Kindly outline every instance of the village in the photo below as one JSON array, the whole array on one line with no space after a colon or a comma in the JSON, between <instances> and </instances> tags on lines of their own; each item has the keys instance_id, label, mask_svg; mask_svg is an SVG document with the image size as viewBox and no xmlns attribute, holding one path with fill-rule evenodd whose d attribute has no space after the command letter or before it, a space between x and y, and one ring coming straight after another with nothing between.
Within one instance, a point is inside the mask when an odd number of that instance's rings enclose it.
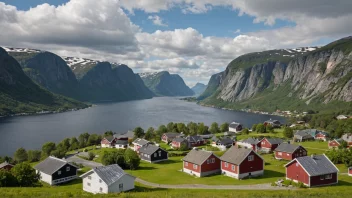
<instances>
[{"instance_id":1,"label":"village","mask_svg":"<svg viewBox=\"0 0 352 198\"><path fill-rule=\"evenodd\" d=\"M329 133L321 130L311 129L295 130L292 139L285 138L282 134L282 124L276 120L267 120L262 125L271 127L275 130L268 134L243 134L244 128L242 124L234 122L230 123L227 132L201 135L186 135L182 133L170 132L163 133L159 142L148 141L142 137L137 139L133 130L121 135L117 134L103 137L99 146L92 146L82 150L83 152L73 151L71 156L79 156L75 158L66 157L62 159L51 156L40 162L33 164L34 168L40 175L40 180L52 186L68 185L73 181L81 181L82 190L93 194L102 193L117 193L134 190L136 183L152 187L177 188L193 184L214 185L215 190L221 185L231 185L244 188L253 185L266 185L262 189L266 190L279 189L284 190L291 189L329 186L333 187L338 185L340 179L347 180L352 176L352 167L346 167L342 164L334 164L325 153L341 149L346 149L352 146L352 134L346 133L338 139L330 138ZM124 169L115 163L104 166L98 156L116 150L126 150L130 149L137 153L141 161L140 168L133 170ZM97 155L90 161L81 156L89 149ZM10 170L14 166L8 162L3 162L0 166L0 170Z\"/></svg>"}]
</instances>

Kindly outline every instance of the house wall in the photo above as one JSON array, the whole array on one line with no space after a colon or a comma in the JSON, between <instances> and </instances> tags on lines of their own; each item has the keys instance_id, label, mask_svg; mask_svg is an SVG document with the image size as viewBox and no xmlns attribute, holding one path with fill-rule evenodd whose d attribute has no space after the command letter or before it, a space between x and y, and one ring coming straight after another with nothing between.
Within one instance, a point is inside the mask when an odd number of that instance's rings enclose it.
<instances>
[{"instance_id":1,"label":"house wall","mask_svg":"<svg viewBox=\"0 0 352 198\"><path fill-rule=\"evenodd\" d=\"M168 153L165 151L159 148L156 152L151 155L151 161L153 162L167 160L168 158ZM156 157L155 155L156 153Z\"/></svg>"},{"instance_id":2,"label":"house wall","mask_svg":"<svg viewBox=\"0 0 352 198\"><path fill-rule=\"evenodd\" d=\"M119 180L112 184L108 187L108 193L116 193L120 192L127 191L134 189L134 184L135 178L130 175L126 174L127 175L122 176ZM122 189L120 189L120 184L123 184Z\"/></svg>"},{"instance_id":3,"label":"house wall","mask_svg":"<svg viewBox=\"0 0 352 198\"><path fill-rule=\"evenodd\" d=\"M201 141L197 142L191 142L189 143L190 147L196 147L204 145L206 143L204 141Z\"/></svg>"},{"instance_id":4,"label":"house wall","mask_svg":"<svg viewBox=\"0 0 352 198\"><path fill-rule=\"evenodd\" d=\"M120 149L127 149L127 145L117 144L116 143L115 148Z\"/></svg>"},{"instance_id":5,"label":"house wall","mask_svg":"<svg viewBox=\"0 0 352 198\"><path fill-rule=\"evenodd\" d=\"M109 141L104 138L104 139L101 140L101 147L103 148L107 148L111 147L111 145Z\"/></svg>"},{"instance_id":6,"label":"house wall","mask_svg":"<svg viewBox=\"0 0 352 198\"><path fill-rule=\"evenodd\" d=\"M279 151L275 151L275 158L279 159L292 160L298 157L307 156L307 151L301 147L299 148L292 153L283 152L282 151L280 156L279 154L280 152Z\"/></svg>"},{"instance_id":7,"label":"house wall","mask_svg":"<svg viewBox=\"0 0 352 198\"><path fill-rule=\"evenodd\" d=\"M213 155L211 155L208 159L209 159L209 163L207 163L207 160L201 165L201 169L202 173L205 172L213 171L218 170L220 173L221 165L220 167L221 162L219 158ZM211 163L213 158L214 160L215 158L215 162L213 163Z\"/></svg>"},{"instance_id":8,"label":"house wall","mask_svg":"<svg viewBox=\"0 0 352 198\"><path fill-rule=\"evenodd\" d=\"M66 164L66 165L60 168L59 170L52 174L52 177L53 181L56 180L72 176L77 176L77 168L69 164ZM70 167L69 171L67 171L66 167ZM61 174L59 174L59 171L61 171Z\"/></svg>"},{"instance_id":9,"label":"house wall","mask_svg":"<svg viewBox=\"0 0 352 198\"><path fill-rule=\"evenodd\" d=\"M352 168L351 166L348 170L348 175L351 176L352 176Z\"/></svg>"},{"instance_id":10,"label":"house wall","mask_svg":"<svg viewBox=\"0 0 352 198\"><path fill-rule=\"evenodd\" d=\"M183 165L183 171L189 174L193 174L192 175L194 174L199 177L200 177L201 165L197 165L197 166L195 169L193 166L194 164L190 162L185 162L184 160Z\"/></svg>"},{"instance_id":11,"label":"house wall","mask_svg":"<svg viewBox=\"0 0 352 198\"><path fill-rule=\"evenodd\" d=\"M323 180L321 180L320 176L312 176L310 179L310 185L311 187L315 186L328 185L336 184L338 180L337 179L337 173L333 173L331 179L325 179L325 175L324 176L323 174L324 178Z\"/></svg>"},{"instance_id":12,"label":"house wall","mask_svg":"<svg viewBox=\"0 0 352 198\"><path fill-rule=\"evenodd\" d=\"M5 170L9 171L14 167L11 165L7 165L1 168L0 169L1 170Z\"/></svg>"},{"instance_id":13,"label":"house wall","mask_svg":"<svg viewBox=\"0 0 352 198\"><path fill-rule=\"evenodd\" d=\"M168 139L166 135L164 133L163 136L161 138L162 141L168 143Z\"/></svg>"},{"instance_id":14,"label":"house wall","mask_svg":"<svg viewBox=\"0 0 352 198\"><path fill-rule=\"evenodd\" d=\"M83 190L89 192L96 194L97 193L108 193L108 187L100 178L97 174L93 172L93 173L88 176L84 177L83 180ZM100 188L102 188L102 191L100 191ZM89 180L89 176L91 177Z\"/></svg>"},{"instance_id":15,"label":"house wall","mask_svg":"<svg viewBox=\"0 0 352 198\"><path fill-rule=\"evenodd\" d=\"M223 173L226 172L237 174L238 174L238 166L230 163L226 163L229 165L227 167L225 166L226 162L225 161L221 161L221 169ZM234 169L232 169L232 166L234 166Z\"/></svg>"},{"instance_id":16,"label":"house wall","mask_svg":"<svg viewBox=\"0 0 352 198\"><path fill-rule=\"evenodd\" d=\"M180 148L180 142L172 142L172 147L175 148Z\"/></svg>"},{"instance_id":17,"label":"house wall","mask_svg":"<svg viewBox=\"0 0 352 198\"><path fill-rule=\"evenodd\" d=\"M252 155L254 156L254 160L249 162L248 157L238 166L240 166L239 170L239 174L255 172L256 171L262 171L264 168L264 163L263 159L258 156L253 150L248 156Z\"/></svg>"},{"instance_id":18,"label":"house wall","mask_svg":"<svg viewBox=\"0 0 352 198\"><path fill-rule=\"evenodd\" d=\"M297 161L294 161L286 167L286 178L290 179L297 182L301 182L307 185L309 185L309 176Z\"/></svg>"},{"instance_id":19,"label":"house wall","mask_svg":"<svg viewBox=\"0 0 352 198\"><path fill-rule=\"evenodd\" d=\"M315 139L318 139L326 141L326 136L322 134L318 133L317 135L316 133Z\"/></svg>"},{"instance_id":20,"label":"house wall","mask_svg":"<svg viewBox=\"0 0 352 198\"><path fill-rule=\"evenodd\" d=\"M328 144L329 148L337 148L340 144L335 140L332 140L331 142L330 140Z\"/></svg>"},{"instance_id":21,"label":"house wall","mask_svg":"<svg viewBox=\"0 0 352 198\"><path fill-rule=\"evenodd\" d=\"M45 173L39 171L35 171L38 173L39 172L41 177L41 179L40 180L49 184L52 185L52 176Z\"/></svg>"}]
</instances>

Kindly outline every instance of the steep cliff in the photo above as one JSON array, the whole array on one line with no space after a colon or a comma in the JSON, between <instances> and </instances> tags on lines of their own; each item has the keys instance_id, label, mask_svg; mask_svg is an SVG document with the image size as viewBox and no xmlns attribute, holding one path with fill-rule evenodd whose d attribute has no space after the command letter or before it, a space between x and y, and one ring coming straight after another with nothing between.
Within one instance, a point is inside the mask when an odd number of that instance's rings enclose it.
<instances>
[{"instance_id":1,"label":"steep cliff","mask_svg":"<svg viewBox=\"0 0 352 198\"><path fill-rule=\"evenodd\" d=\"M146 87L141 79L138 75L133 73L131 69L125 65L112 65L108 62L99 62L86 73L83 76L80 80L80 91L82 99L91 101L95 102L114 101L121 101L141 99L145 99L153 97L153 93Z\"/></svg>"},{"instance_id":2,"label":"steep cliff","mask_svg":"<svg viewBox=\"0 0 352 198\"><path fill-rule=\"evenodd\" d=\"M278 109L292 109L304 110L308 109L341 108L351 107L352 95L352 38L348 37L337 41L316 50L302 53L302 49L295 53L291 50L285 50L291 52L290 56L280 53L281 50L273 50L264 52L247 54L237 58L230 63L224 72L221 82L202 103L233 108L252 108L272 111Z\"/></svg>"},{"instance_id":3,"label":"steep cliff","mask_svg":"<svg viewBox=\"0 0 352 198\"><path fill-rule=\"evenodd\" d=\"M6 115L18 113L34 113L40 111L57 111L75 108L84 108L88 106L84 104L58 95L53 94L34 83L23 71L19 63L4 50L5 49L0 48L0 115Z\"/></svg>"},{"instance_id":4,"label":"steep cliff","mask_svg":"<svg viewBox=\"0 0 352 198\"><path fill-rule=\"evenodd\" d=\"M161 71L163 72L151 73L141 73L139 74L142 79L147 87L158 96L189 96L194 95L194 92L188 87L180 76L176 74L170 74L170 73L166 71Z\"/></svg>"},{"instance_id":5,"label":"steep cliff","mask_svg":"<svg viewBox=\"0 0 352 198\"><path fill-rule=\"evenodd\" d=\"M197 83L196 85L191 88L191 90L193 90L196 96L198 96L204 92L207 86L208 85L206 85L202 83Z\"/></svg>"}]
</instances>

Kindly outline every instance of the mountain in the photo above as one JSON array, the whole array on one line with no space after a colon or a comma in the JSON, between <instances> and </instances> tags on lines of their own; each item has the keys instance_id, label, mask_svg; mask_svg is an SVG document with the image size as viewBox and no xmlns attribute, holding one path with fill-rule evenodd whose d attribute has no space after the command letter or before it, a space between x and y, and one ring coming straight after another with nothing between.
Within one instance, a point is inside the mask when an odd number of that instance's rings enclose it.
<instances>
[{"instance_id":1,"label":"mountain","mask_svg":"<svg viewBox=\"0 0 352 198\"><path fill-rule=\"evenodd\" d=\"M139 75L133 73L133 71L125 65L113 63L97 61L89 59L72 57L61 57L49 52L32 49L22 48L5 48L9 54L19 61L26 74L34 81L52 92L83 101L95 102L112 101L121 101L141 99L147 99L155 96L144 84Z\"/></svg>"},{"instance_id":2,"label":"mountain","mask_svg":"<svg viewBox=\"0 0 352 198\"><path fill-rule=\"evenodd\" d=\"M299 110L315 109L324 111L351 108L352 94L352 37L348 37L319 48L305 48L274 50L252 53L241 56L235 59L229 64L224 72L213 75L206 90L199 98L202 104L236 109L247 108L269 111L275 111L276 109Z\"/></svg>"},{"instance_id":3,"label":"mountain","mask_svg":"<svg viewBox=\"0 0 352 198\"><path fill-rule=\"evenodd\" d=\"M154 95L144 84L142 80L138 75L133 73L132 69L131 69L125 65L113 65L108 62L98 62L96 65L87 71L80 80L80 83L82 99L87 99L90 101L98 102L111 101L122 101L131 100L152 98Z\"/></svg>"},{"instance_id":4,"label":"mountain","mask_svg":"<svg viewBox=\"0 0 352 198\"><path fill-rule=\"evenodd\" d=\"M170 73L166 71L161 71L163 72L149 73L140 73L139 75L142 79L147 87L158 96L189 96L194 95L194 92L185 84L183 80L179 75L175 74L170 74Z\"/></svg>"},{"instance_id":5,"label":"mountain","mask_svg":"<svg viewBox=\"0 0 352 198\"><path fill-rule=\"evenodd\" d=\"M208 85L206 85L202 83L197 83L196 85L191 88L194 92L196 94L194 95L199 95L203 93L205 90L207 86Z\"/></svg>"},{"instance_id":6,"label":"mountain","mask_svg":"<svg viewBox=\"0 0 352 198\"><path fill-rule=\"evenodd\" d=\"M88 107L87 105L82 103L59 95L53 94L34 83L23 71L19 63L2 48L0 46L0 115L7 115L19 113L33 113L43 111L61 111L76 108L84 108Z\"/></svg>"}]
</instances>

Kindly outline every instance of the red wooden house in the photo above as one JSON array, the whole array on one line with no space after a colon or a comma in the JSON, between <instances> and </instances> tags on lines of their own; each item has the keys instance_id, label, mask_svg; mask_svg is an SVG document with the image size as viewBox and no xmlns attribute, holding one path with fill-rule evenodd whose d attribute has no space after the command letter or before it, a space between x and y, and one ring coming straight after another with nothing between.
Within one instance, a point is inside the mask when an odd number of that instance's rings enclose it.
<instances>
[{"instance_id":1,"label":"red wooden house","mask_svg":"<svg viewBox=\"0 0 352 198\"><path fill-rule=\"evenodd\" d=\"M220 173L220 160L216 155L211 152L202 150L200 150L192 149L183 159L183 172L200 177L207 176L213 174Z\"/></svg>"},{"instance_id":2,"label":"red wooden house","mask_svg":"<svg viewBox=\"0 0 352 198\"><path fill-rule=\"evenodd\" d=\"M0 166L0 170L5 170L10 171L12 169L14 165L11 164L5 161L6 162L1 163Z\"/></svg>"},{"instance_id":3,"label":"red wooden house","mask_svg":"<svg viewBox=\"0 0 352 198\"><path fill-rule=\"evenodd\" d=\"M352 167L349 167L348 170L348 175L351 176L352 176Z\"/></svg>"},{"instance_id":4,"label":"red wooden house","mask_svg":"<svg viewBox=\"0 0 352 198\"><path fill-rule=\"evenodd\" d=\"M301 182L305 185L309 187L313 187L320 186L338 184L338 170L336 166L324 155L313 155L311 156L299 157L294 159L285 165L286 169L286 179L289 179L295 182Z\"/></svg>"},{"instance_id":5,"label":"red wooden house","mask_svg":"<svg viewBox=\"0 0 352 198\"><path fill-rule=\"evenodd\" d=\"M205 145L206 141L200 136L187 136L186 138L187 142L188 140L189 148L196 147L200 146Z\"/></svg>"},{"instance_id":6,"label":"red wooden house","mask_svg":"<svg viewBox=\"0 0 352 198\"><path fill-rule=\"evenodd\" d=\"M171 144L172 148L180 148L182 144L183 145L185 145L188 149L189 144L188 146L188 141L185 139L181 137L178 137L173 139Z\"/></svg>"},{"instance_id":7,"label":"red wooden house","mask_svg":"<svg viewBox=\"0 0 352 198\"><path fill-rule=\"evenodd\" d=\"M161 138L161 139L163 142L168 143L172 141L173 141L173 139L181 135L181 134L173 132L168 132L170 133L164 133Z\"/></svg>"},{"instance_id":8,"label":"red wooden house","mask_svg":"<svg viewBox=\"0 0 352 198\"><path fill-rule=\"evenodd\" d=\"M330 141L329 140L328 145L329 149L333 149L333 148L337 149L339 147L342 140L343 139L334 139Z\"/></svg>"},{"instance_id":9,"label":"red wooden house","mask_svg":"<svg viewBox=\"0 0 352 198\"><path fill-rule=\"evenodd\" d=\"M241 148L237 148L235 145L228 150L224 154L220 159L221 161L221 170L222 174L239 179L241 179L247 177L252 177L259 176L264 174L264 162L263 158L254 151L251 149Z\"/></svg>"},{"instance_id":10,"label":"red wooden house","mask_svg":"<svg viewBox=\"0 0 352 198\"><path fill-rule=\"evenodd\" d=\"M104 148L111 148L115 147L115 144L117 139L113 136L107 136L109 137L104 137L101 141L101 147Z\"/></svg>"},{"instance_id":11,"label":"red wooden house","mask_svg":"<svg viewBox=\"0 0 352 198\"><path fill-rule=\"evenodd\" d=\"M290 144L286 143L281 143L275 150L275 158L278 159L292 160L296 158L297 157L307 156L307 150L303 147L299 145Z\"/></svg>"},{"instance_id":12,"label":"red wooden house","mask_svg":"<svg viewBox=\"0 0 352 198\"><path fill-rule=\"evenodd\" d=\"M267 137L263 138L260 142L260 147L261 151L268 153L270 153L274 151L283 141L282 139L278 138L265 138Z\"/></svg>"}]
</instances>

